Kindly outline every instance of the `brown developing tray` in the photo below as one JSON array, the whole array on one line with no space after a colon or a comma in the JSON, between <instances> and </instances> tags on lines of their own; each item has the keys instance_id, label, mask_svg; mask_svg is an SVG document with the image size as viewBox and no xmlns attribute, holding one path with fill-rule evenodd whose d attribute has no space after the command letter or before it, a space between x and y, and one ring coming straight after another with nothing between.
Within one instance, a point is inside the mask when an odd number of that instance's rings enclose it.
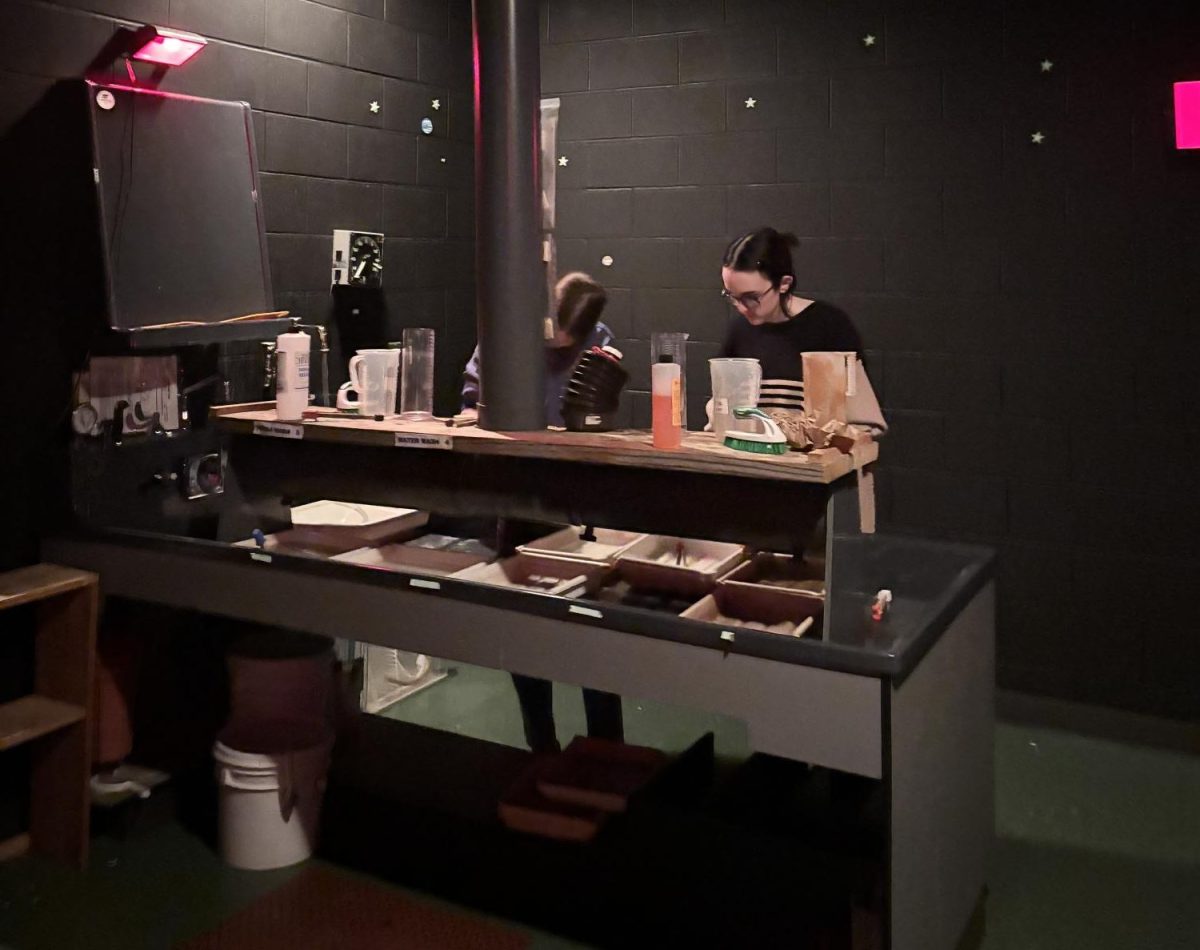
<instances>
[{"instance_id":1,"label":"brown developing tray","mask_svg":"<svg viewBox=\"0 0 1200 950\"><path fill-rule=\"evenodd\" d=\"M726 618L737 626L744 626L748 621L768 626L785 623L796 626L811 618L812 622L805 634L819 629L825 603L821 598L750 584L722 584L680 615L686 618L721 624L726 622L718 618ZM796 636L795 632L767 631Z\"/></svg>"}]
</instances>

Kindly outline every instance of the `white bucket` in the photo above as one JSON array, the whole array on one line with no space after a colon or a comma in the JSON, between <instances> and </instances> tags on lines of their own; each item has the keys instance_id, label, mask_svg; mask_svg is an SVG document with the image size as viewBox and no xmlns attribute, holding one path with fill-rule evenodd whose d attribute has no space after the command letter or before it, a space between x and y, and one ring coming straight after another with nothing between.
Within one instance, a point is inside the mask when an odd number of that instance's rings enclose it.
<instances>
[{"instance_id":1,"label":"white bucket","mask_svg":"<svg viewBox=\"0 0 1200 950\"><path fill-rule=\"evenodd\" d=\"M222 858L233 867L255 870L280 868L309 858L315 845L333 738L332 730L323 722L311 720L267 720L234 724L223 730L213 748L219 792L219 845Z\"/></svg>"}]
</instances>

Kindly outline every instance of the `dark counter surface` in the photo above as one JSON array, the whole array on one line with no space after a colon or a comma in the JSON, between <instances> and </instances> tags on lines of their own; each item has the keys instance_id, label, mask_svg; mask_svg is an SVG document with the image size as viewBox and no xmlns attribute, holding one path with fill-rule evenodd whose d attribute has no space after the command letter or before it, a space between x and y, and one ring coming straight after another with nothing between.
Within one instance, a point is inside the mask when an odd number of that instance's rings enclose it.
<instances>
[{"instance_id":1,"label":"dark counter surface","mask_svg":"<svg viewBox=\"0 0 1200 950\"><path fill-rule=\"evenodd\" d=\"M100 572L105 593L239 616L239 598L254 597L255 587L270 588L272 579L312 578L302 589L322 598L321 579L394 589L399 597L433 597L552 618L577 626L594 626L712 649L856 674L898 680L905 678L955 617L993 576L994 553L983 547L886 534L841 536L834 539L835 580L825 608L831 615L826 639L816 629L800 639L738 627L731 640L720 626L637 608L491 586L448 577L384 571L319 558L270 553L220 542L123 530L101 530L58 535L43 542L44 560ZM872 620L870 606L876 592L884 587L894 592L892 606L881 621ZM154 575L158 584L139 585L138 578Z\"/></svg>"}]
</instances>

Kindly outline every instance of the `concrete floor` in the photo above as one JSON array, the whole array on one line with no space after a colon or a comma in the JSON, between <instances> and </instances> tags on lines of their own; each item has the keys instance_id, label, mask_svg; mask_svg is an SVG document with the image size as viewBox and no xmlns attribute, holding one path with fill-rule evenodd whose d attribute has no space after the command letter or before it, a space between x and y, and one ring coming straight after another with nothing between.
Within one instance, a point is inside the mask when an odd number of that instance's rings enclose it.
<instances>
[{"instance_id":1,"label":"concrete floor","mask_svg":"<svg viewBox=\"0 0 1200 950\"><path fill-rule=\"evenodd\" d=\"M997 832L986 917L982 950L1195 950L1200 941L1200 757L1091 738L1059 730L1002 723L996 729ZM163 821L120 837L96 836L87 873L73 873L31 856L0 865L0 946L24 950L161 950L208 929L291 876L296 869L247 873L225 867L209 848L178 824ZM452 676L387 711L394 718L520 747L523 741L516 701L506 674L459 665ZM715 732L718 754L737 758L747 752L745 731L739 723L709 714L625 700L627 740L680 751L706 730ZM562 740L585 730L579 690L556 686L556 719ZM531 933L533 950L564 950L574 945L550 935Z\"/></svg>"}]
</instances>

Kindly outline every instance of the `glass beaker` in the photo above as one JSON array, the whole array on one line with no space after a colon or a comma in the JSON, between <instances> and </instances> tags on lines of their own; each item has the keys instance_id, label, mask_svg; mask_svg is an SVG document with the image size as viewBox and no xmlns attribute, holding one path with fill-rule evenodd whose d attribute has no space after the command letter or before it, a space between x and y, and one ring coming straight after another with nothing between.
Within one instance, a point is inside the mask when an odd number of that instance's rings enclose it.
<instances>
[{"instance_id":1,"label":"glass beaker","mask_svg":"<svg viewBox=\"0 0 1200 950\"><path fill-rule=\"evenodd\" d=\"M430 328L405 328L402 337L402 367L400 389L400 420L405 421L425 421L433 418L433 392L435 341L435 331Z\"/></svg>"},{"instance_id":2,"label":"glass beaker","mask_svg":"<svg viewBox=\"0 0 1200 950\"><path fill-rule=\"evenodd\" d=\"M675 363L680 366L680 396L682 429L687 430L687 383L686 344L689 334L685 332L658 332L651 335L650 366L656 365L661 355L670 355Z\"/></svg>"},{"instance_id":3,"label":"glass beaker","mask_svg":"<svg viewBox=\"0 0 1200 950\"><path fill-rule=\"evenodd\" d=\"M712 407L712 427L718 439L723 439L728 430L740 428L734 422L733 411L738 408L752 408L757 406L761 381L761 367L758 358L714 358L709 360L712 383L713 402Z\"/></svg>"}]
</instances>

